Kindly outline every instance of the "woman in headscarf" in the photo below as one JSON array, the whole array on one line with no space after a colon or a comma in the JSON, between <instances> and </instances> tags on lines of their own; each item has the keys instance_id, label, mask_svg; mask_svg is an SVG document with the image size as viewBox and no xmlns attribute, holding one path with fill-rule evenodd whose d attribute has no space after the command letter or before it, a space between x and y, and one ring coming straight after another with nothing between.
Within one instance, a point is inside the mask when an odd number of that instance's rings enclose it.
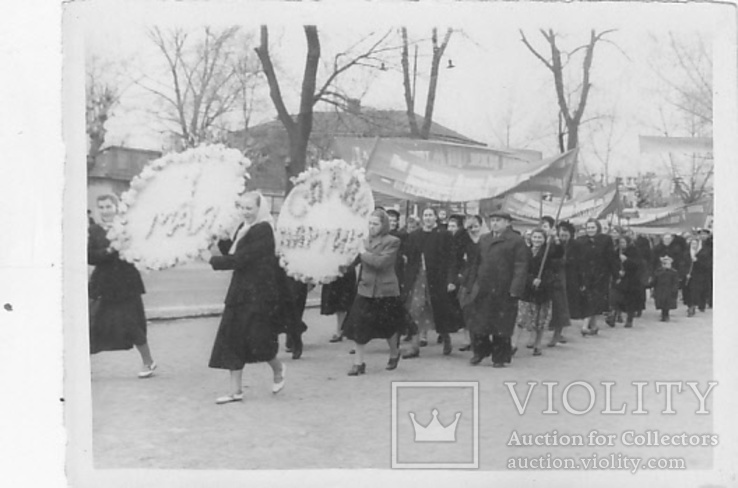
<instances>
[{"instance_id":1,"label":"woman in headscarf","mask_svg":"<svg viewBox=\"0 0 738 488\"><path fill-rule=\"evenodd\" d=\"M452 350L450 333L458 330L460 324L455 324L451 319L450 306L448 298L448 276L450 264L453 258L451 251L451 237L449 233L438 229L436 224L437 216L433 208L428 207L422 212L423 227L409 235L404 251L407 261L405 272L405 284L404 291L407 295L406 305L414 322L418 327L420 333L413 337L412 350L403 355L406 359L418 357L420 345L427 345L427 332L433 328L442 337L444 354L449 355Z\"/></svg>"},{"instance_id":2,"label":"woman in headscarf","mask_svg":"<svg viewBox=\"0 0 738 488\"><path fill-rule=\"evenodd\" d=\"M244 221L239 227L232 241L220 241L219 247L223 255L211 257L210 263L214 270L233 270L232 278L225 300L225 307L212 350L209 367L230 370L230 394L217 398L217 405L243 400L242 377L245 364L267 362L273 370L273 394L281 391L285 384L286 365L277 359L278 345L278 336L285 323L285 294L286 286L275 253L275 243L270 213L266 200L260 193L252 192L244 195L242 202Z\"/></svg>"},{"instance_id":3,"label":"woman in headscarf","mask_svg":"<svg viewBox=\"0 0 738 488\"><path fill-rule=\"evenodd\" d=\"M355 342L354 364L347 375L354 376L364 374L366 370L364 348L371 339L382 338L387 340L390 351L390 357L386 369L395 370L400 359L399 344L399 337L405 325L405 312L400 296L400 287L395 271L395 264L400 246L400 239L390 235L389 219L385 210L377 209L371 215L369 221L369 236L365 244L365 249L356 260L361 266L357 295L345 322L343 334Z\"/></svg>"},{"instance_id":4,"label":"woman in headscarf","mask_svg":"<svg viewBox=\"0 0 738 488\"><path fill-rule=\"evenodd\" d=\"M591 218L586 222L585 229L586 234L578 239L581 245L580 266L583 271L583 282L585 302L583 315L588 318L581 332L583 336L594 335L598 333L597 316L607 312L609 308L609 286L612 279L616 279L619 273L619 265L616 261L616 255L611 237L602 233L602 225L595 219Z\"/></svg>"},{"instance_id":5,"label":"woman in headscarf","mask_svg":"<svg viewBox=\"0 0 738 488\"><path fill-rule=\"evenodd\" d=\"M97 203L101 224L91 223L88 229L88 263L95 267L90 277L89 284L90 314L90 353L94 354L103 351L130 350L135 345L141 356L144 367L137 377L142 378L151 377L156 367L147 340L147 325L143 302L141 296L145 291L140 274L133 264L120 259L118 252L111 248L107 233L113 223L118 212L118 199L113 195L102 195L97 198Z\"/></svg>"}]
</instances>

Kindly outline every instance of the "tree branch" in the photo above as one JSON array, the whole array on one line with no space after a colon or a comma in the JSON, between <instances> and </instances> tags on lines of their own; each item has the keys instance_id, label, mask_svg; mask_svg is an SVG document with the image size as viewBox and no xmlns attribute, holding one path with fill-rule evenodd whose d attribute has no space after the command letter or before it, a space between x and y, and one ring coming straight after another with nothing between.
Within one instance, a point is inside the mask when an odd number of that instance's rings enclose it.
<instances>
[{"instance_id":1,"label":"tree branch","mask_svg":"<svg viewBox=\"0 0 738 488\"><path fill-rule=\"evenodd\" d=\"M289 134L295 133L296 129L296 125L285 106L274 68L269 52L269 46L268 27L263 24L260 29L260 44L255 51L262 64L263 71L267 79L270 90L270 96L277 111L278 117Z\"/></svg>"}]
</instances>

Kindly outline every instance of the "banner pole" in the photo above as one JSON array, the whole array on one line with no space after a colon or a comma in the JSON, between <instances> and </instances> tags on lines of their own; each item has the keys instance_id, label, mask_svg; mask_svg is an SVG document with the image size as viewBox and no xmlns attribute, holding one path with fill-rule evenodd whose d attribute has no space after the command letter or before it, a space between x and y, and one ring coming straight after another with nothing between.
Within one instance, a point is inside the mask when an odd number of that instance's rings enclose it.
<instances>
[{"instance_id":1,"label":"banner pole","mask_svg":"<svg viewBox=\"0 0 738 488\"><path fill-rule=\"evenodd\" d=\"M559 221L560 216L565 198L569 194L578 162L578 148L571 150L574 151L574 162L571 169L565 189L558 207L554 222L554 229L555 229ZM550 249L552 238L547 235L546 245L542 261L538 273L537 277L540 281L543 271Z\"/></svg>"}]
</instances>

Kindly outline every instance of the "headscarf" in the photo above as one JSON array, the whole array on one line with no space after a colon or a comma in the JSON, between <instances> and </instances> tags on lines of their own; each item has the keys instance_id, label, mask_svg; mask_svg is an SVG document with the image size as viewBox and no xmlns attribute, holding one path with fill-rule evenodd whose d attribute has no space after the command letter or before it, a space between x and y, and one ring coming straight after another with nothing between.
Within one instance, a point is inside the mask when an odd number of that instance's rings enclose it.
<instances>
[{"instance_id":1,"label":"headscarf","mask_svg":"<svg viewBox=\"0 0 738 488\"><path fill-rule=\"evenodd\" d=\"M230 249L229 253L234 254L239 241L243 238L251 227L258 223L267 222L273 229L274 225L269 202L259 191L252 191L241 196L242 201L254 198L258 207L256 217L253 222L247 222L244 220L237 231Z\"/></svg>"},{"instance_id":2,"label":"headscarf","mask_svg":"<svg viewBox=\"0 0 738 488\"><path fill-rule=\"evenodd\" d=\"M390 232L390 225L388 213L382 209L375 209L370 215L370 217L379 217L381 224L380 233L375 237L380 237L385 235Z\"/></svg>"}]
</instances>

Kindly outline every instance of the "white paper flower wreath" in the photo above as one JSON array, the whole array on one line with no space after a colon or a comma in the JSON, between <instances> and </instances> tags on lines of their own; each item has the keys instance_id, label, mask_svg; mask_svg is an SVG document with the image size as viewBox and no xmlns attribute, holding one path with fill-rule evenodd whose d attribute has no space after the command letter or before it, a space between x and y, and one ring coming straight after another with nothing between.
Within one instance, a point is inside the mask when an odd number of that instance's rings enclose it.
<instances>
[{"instance_id":1,"label":"white paper flower wreath","mask_svg":"<svg viewBox=\"0 0 738 488\"><path fill-rule=\"evenodd\" d=\"M325 284L336 280L341 274L339 268L350 264L362 249L364 240L368 235L368 218L374 207L372 192L364 176L364 171L341 160L319 161L318 166L308 169L293 179L294 187L286 198L278 219L275 238L281 265L290 276L297 280L311 284Z\"/></svg>"},{"instance_id":2,"label":"white paper flower wreath","mask_svg":"<svg viewBox=\"0 0 738 488\"><path fill-rule=\"evenodd\" d=\"M147 164L140 174L131 181L130 189L122 195L118 216L108 235L112 247L118 250L121 258L134 264L140 269L159 270L195 260L218 239L228 237L242 219L243 214L240 199L245 192L247 169L252 163L238 151L221 145L204 145L179 153L171 153Z\"/></svg>"}]
</instances>

